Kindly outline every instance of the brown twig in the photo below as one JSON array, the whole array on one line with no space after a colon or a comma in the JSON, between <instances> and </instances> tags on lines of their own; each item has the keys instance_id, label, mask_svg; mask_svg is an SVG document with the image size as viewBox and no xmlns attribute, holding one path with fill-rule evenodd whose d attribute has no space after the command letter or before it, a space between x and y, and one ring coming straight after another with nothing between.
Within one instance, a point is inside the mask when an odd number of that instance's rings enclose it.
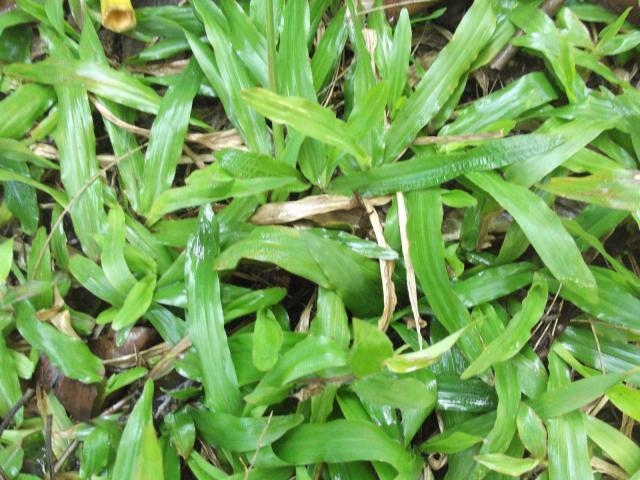
<instances>
[{"instance_id":1,"label":"brown twig","mask_svg":"<svg viewBox=\"0 0 640 480\"><path fill-rule=\"evenodd\" d=\"M28 388L25 392L21 398L9 411L5 416L0 424L0 438L4 431L9 425L13 418L19 410L26 402L30 400L34 393L34 389Z\"/></svg>"},{"instance_id":2,"label":"brown twig","mask_svg":"<svg viewBox=\"0 0 640 480\"><path fill-rule=\"evenodd\" d=\"M413 145L421 145L444 144L462 142L471 142L502 138L505 134L504 130L501 129L497 131L474 134L453 135L449 136L424 136L415 138Z\"/></svg>"},{"instance_id":3,"label":"brown twig","mask_svg":"<svg viewBox=\"0 0 640 480\"><path fill-rule=\"evenodd\" d=\"M10 480L9 476L8 475L0 465L0 479L3 480Z\"/></svg>"},{"instance_id":4,"label":"brown twig","mask_svg":"<svg viewBox=\"0 0 640 480\"><path fill-rule=\"evenodd\" d=\"M502 70L513 57L517 53L518 47L508 44L496 55L490 64L490 67L495 70ZM565 0L545 0L541 8L543 12L550 16L554 15L562 6ZM524 35L522 29L518 29L513 38Z\"/></svg>"},{"instance_id":5,"label":"brown twig","mask_svg":"<svg viewBox=\"0 0 640 480\"><path fill-rule=\"evenodd\" d=\"M79 445L79 442L76 438L65 450L55 464L54 468L54 472L57 473L62 467L66 461Z\"/></svg>"},{"instance_id":6,"label":"brown twig","mask_svg":"<svg viewBox=\"0 0 640 480\"><path fill-rule=\"evenodd\" d=\"M53 417L50 413L46 418L45 431L45 443L46 455L47 467L49 474L49 480L55 480L55 471L53 455L52 446L52 423Z\"/></svg>"}]
</instances>

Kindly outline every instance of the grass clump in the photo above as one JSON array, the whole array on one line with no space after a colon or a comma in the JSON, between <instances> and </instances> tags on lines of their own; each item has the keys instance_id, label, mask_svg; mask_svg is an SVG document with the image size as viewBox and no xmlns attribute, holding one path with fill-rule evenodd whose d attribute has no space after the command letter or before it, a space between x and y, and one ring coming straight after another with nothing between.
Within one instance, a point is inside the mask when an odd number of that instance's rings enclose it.
<instances>
[{"instance_id":1,"label":"grass clump","mask_svg":"<svg viewBox=\"0 0 640 480\"><path fill-rule=\"evenodd\" d=\"M635 478L640 474L640 448L634 422L639 421L640 249L640 94L637 89L640 33L626 9L620 16L593 3L574 1L561 5L483 0L434 7L424 15L393 7L391 24L383 3L323 0L195 1L129 9L111 25L103 3L102 23L122 36L100 29L99 3L22 0L0 17L0 178L3 194L0 210L0 327L0 478L64 478L330 479Z\"/></svg>"}]
</instances>

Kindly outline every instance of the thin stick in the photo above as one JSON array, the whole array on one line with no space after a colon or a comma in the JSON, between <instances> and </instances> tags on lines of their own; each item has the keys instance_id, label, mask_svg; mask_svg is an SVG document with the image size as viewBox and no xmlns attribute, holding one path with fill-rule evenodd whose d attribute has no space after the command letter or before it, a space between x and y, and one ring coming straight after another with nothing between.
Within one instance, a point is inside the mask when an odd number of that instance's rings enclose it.
<instances>
[{"instance_id":1,"label":"thin stick","mask_svg":"<svg viewBox=\"0 0 640 480\"><path fill-rule=\"evenodd\" d=\"M414 145L449 144L447 143L466 142L479 141L491 139L503 138L505 133L502 129L494 132L490 132L474 134L469 134L445 136L426 136L418 137L413 141Z\"/></svg>"},{"instance_id":2,"label":"thin stick","mask_svg":"<svg viewBox=\"0 0 640 480\"><path fill-rule=\"evenodd\" d=\"M417 296L417 287L415 274L410 255L410 244L407 232L407 223L408 221L404 195L402 192L397 192L396 197L398 208L398 219L401 241L402 252L405 264L407 287L412 311L419 345L419 350L423 349L423 340L421 332L421 321Z\"/></svg>"},{"instance_id":3,"label":"thin stick","mask_svg":"<svg viewBox=\"0 0 640 480\"><path fill-rule=\"evenodd\" d=\"M268 418L266 423L257 441L256 450L252 458L248 467L245 471L245 474L243 480L247 480L257 458L262 445L261 445L264 438L270 425L271 419L272 419L273 411L271 411Z\"/></svg>"},{"instance_id":4,"label":"thin stick","mask_svg":"<svg viewBox=\"0 0 640 480\"><path fill-rule=\"evenodd\" d=\"M0 479L3 480L10 480L9 476L8 475L0 465Z\"/></svg>"},{"instance_id":5,"label":"thin stick","mask_svg":"<svg viewBox=\"0 0 640 480\"><path fill-rule=\"evenodd\" d=\"M76 438L65 450L57 461L54 467L54 472L57 473L62 467L66 461L79 445L79 442Z\"/></svg>"},{"instance_id":6,"label":"thin stick","mask_svg":"<svg viewBox=\"0 0 640 480\"><path fill-rule=\"evenodd\" d=\"M50 413L46 418L45 433L45 441L46 455L47 467L49 474L49 480L55 480L55 470L53 457L52 446L52 423L53 417Z\"/></svg>"},{"instance_id":7,"label":"thin stick","mask_svg":"<svg viewBox=\"0 0 640 480\"><path fill-rule=\"evenodd\" d=\"M28 388L25 392L21 398L9 411L5 416L0 424L0 438L4 431L9 425L13 418L15 416L19 409L23 407L26 402L30 400L34 393L34 389Z\"/></svg>"}]
</instances>

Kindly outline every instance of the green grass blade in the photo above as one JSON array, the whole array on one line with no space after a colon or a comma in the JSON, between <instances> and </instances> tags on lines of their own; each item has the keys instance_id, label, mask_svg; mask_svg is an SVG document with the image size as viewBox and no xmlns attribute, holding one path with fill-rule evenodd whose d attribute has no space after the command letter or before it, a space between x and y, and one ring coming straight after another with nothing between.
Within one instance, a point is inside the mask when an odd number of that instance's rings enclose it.
<instances>
[{"instance_id":1,"label":"green grass blade","mask_svg":"<svg viewBox=\"0 0 640 480\"><path fill-rule=\"evenodd\" d=\"M389 437L380 429L372 423L346 420L336 420L323 424L308 424L302 425L289 432L272 446L277 457L292 465L312 464L324 462L349 462L361 460L378 461L389 463L400 472L411 472L416 473L416 460L412 455Z\"/></svg>"},{"instance_id":2,"label":"green grass blade","mask_svg":"<svg viewBox=\"0 0 640 480\"><path fill-rule=\"evenodd\" d=\"M114 314L112 320L112 328L115 330L121 330L133 325L140 318L146 313L151 304L156 282L155 276L148 276L134 284L126 296L122 305Z\"/></svg>"},{"instance_id":3,"label":"green grass blade","mask_svg":"<svg viewBox=\"0 0 640 480\"><path fill-rule=\"evenodd\" d=\"M545 420L548 432L548 473L551 478L576 478L593 479L593 474L590 465L587 436L581 413L575 411L565 415ZM553 395L556 391L570 386L569 370L556 355L552 353L549 358L550 368L549 395Z\"/></svg>"},{"instance_id":4,"label":"green grass blade","mask_svg":"<svg viewBox=\"0 0 640 480\"><path fill-rule=\"evenodd\" d=\"M206 30L207 36L215 52L215 64L212 60L209 48L202 48L200 42L191 34L187 34L187 38L202 69L216 92L221 99L227 113L232 120L235 118L235 123L249 147L255 151L266 154L271 152L271 143L264 119L257 115L255 111L246 107L240 96L240 92L244 89L255 86L244 65L240 61L232 47L226 20L217 6L204 0L193 0L192 4L195 10L202 19Z\"/></svg>"},{"instance_id":5,"label":"green grass blade","mask_svg":"<svg viewBox=\"0 0 640 480\"><path fill-rule=\"evenodd\" d=\"M363 316L380 314L382 305L378 294L381 290L378 264L355 253L350 249L333 240L323 238L309 231L295 229L284 227L256 227L248 237L224 250L216 260L215 265L216 270L226 270L234 268L240 260L244 258L273 263L293 273L308 279L324 288L335 290L341 297L345 304L354 314ZM362 298L361 291L374 292L371 298Z\"/></svg>"},{"instance_id":6,"label":"green grass blade","mask_svg":"<svg viewBox=\"0 0 640 480\"><path fill-rule=\"evenodd\" d=\"M148 478L163 480L163 462L160 448L153 424L152 409L154 386L150 379L145 385L142 395L133 409L122 434L113 468L113 474L115 478L126 478L134 480L141 480Z\"/></svg>"},{"instance_id":7,"label":"green grass blade","mask_svg":"<svg viewBox=\"0 0 640 480\"><path fill-rule=\"evenodd\" d=\"M125 216L120 206L109 210L107 230L101 256L101 262L104 273L109 283L122 294L126 295L137 281L130 271L124 257L125 235Z\"/></svg>"},{"instance_id":8,"label":"green grass blade","mask_svg":"<svg viewBox=\"0 0 640 480\"><path fill-rule=\"evenodd\" d=\"M263 89L256 88L242 91L242 99L263 115L276 122L284 123L302 134L318 140L328 145L335 146L354 156L362 167L367 166L370 162L365 150L347 132L346 124L335 116L333 112L320 106L316 103L300 97L284 97Z\"/></svg>"},{"instance_id":9,"label":"green grass blade","mask_svg":"<svg viewBox=\"0 0 640 480\"><path fill-rule=\"evenodd\" d=\"M19 139L31 129L36 121L41 118L48 109L53 105L55 97L52 89L45 86L34 84L26 84L19 87L11 94L5 98L0 103L0 137Z\"/></svg>"},{"instance_id":10,"label":"green grass blade","mask_svg":"<svg viewBox=\"0 0 640 480\"><path fill-rule=\"evenodd\" d=\"M406 9L402 9L399 19L396 24L387 67L387 81L389 85L389 91L387 101L388 108L393 110L398 100L402 95L407 81L407 74L411 51L411 45L412 33L409 15Z\"/></svg>"},{"instance_id":11,"label":"green grass blade","mask_svg":"<svg viewBox=\"0 0 640 480\"><path fill-rule=\"evenodd\" d=\"M582 177L554 177L547 183L540 185L542 189L556 195L582 202L591 203L608 208L635 211L640 210L640 171L620 169L606 174L599 174Z\"/></svg>"},{"instance_id":12,"label":"green grass blade","mask_svg":"<svg viewBox=\"0 0 640 480\"><path fill-rule=\"evenodd\" d=\"M558 139L551 136L538 136L526 135L491 141L467 151L447 154L443 153L431 153L419 154L409 160L374 168L365 172L359 172L336 178L330 185L330 191L342 194L350 194L355 191L367 196L380 195L401 191L419 190L444 183L468 172L489 170L524 161L530 158L535 158L553 149L558 143Z\"/></svg>"},{"instance_id":13,"label":"green grass blade","mask_svg":"<svg viewBox=\"0 0 640 480\"><path fill-rule=\"evenodd\" d=\"M453 92L462 76L467 73L472 63L489 40L495 28L495 15L491 2L487 0L476 0L469 11L465 14L452 39L440 52L435 61L421 80L414 92L396 113L394 121L386 134L385 161L390 163L402 154L422 128L437 114Z\"/></svg>"},{"instance_id":14,"label":"green grass blade","mask_svg":"<svg viewBox=\"0 0 640 480\"><path fill-rule=\"evenodd\" d=\"M596 444L612 459L630 475L640 471L640 447L632 440L615 428L602 421L590 415L584 415L583 417L586 430L588 437Z\"/></svg>"},{"instance_id":15,"label":"green grass blade","mask_svg":"<svg viewBox=\"0 0 640 480\"><path fill-rule=\"evenodd\" d=\"M282 345L283 337L282 329L273 313L268 309L260 309L256 316L253 339L253 363L256 368L261 371L268 371L274 366L277 361L279 352Z\"/></svg>"},{"instance_id":16,"label":"green grass blade","mask_svg":"<svg viewBox=\"0 0 640 480\"><path fill-rule=\"evenodd\" d=\"M4 68L4 74L32 80L41 83L67 88L73 88L72 84L79 84L85 89L95 94L120 104L148 113L157 113L160 103L160 96L151 88L145 85L139 80L123 71L117 71L106 66L91 62L75 60L69 58L61 59L50 59L33 64L13 64Z\"/></svg>"},{"instance_id":17,"label":"green grass blade","mask_svg":"<svg viewBox=\"0 0 640 480\"><path fill-rule=\"evenodd\" d=\"M211 445L227 449L234 452L250 452L259 448L267 447L280 438L288 431L302 423L304 417L299 414L258 418L240 417L221 412L210 412L202 410L195 410L193 414L198 433Z\"/></svg>"},{"instance_id":18,"label":"green grass blade","mask_svg":"<svg viewBox=\"0 0 640 480\"><path fill-rule=\"evenodd\" d=\"M236 0L223 0L219 3L229 25L229 37L235 50L257 83L264 87L268 87L267 46L267 42L264 36L256 28L242 8Z\"/></svg>"},{"instance_id":19,"label":"green grass blade","mask_svg":"<svg viewBox=\"0 0 640 480\"><path fill-rule=\"evenodd\" d=\"M218 252L218 225L209 206L200 211L198 233L190 240L187 250L187 259L185 267L185 276L187 283L187 328L197 353L204 376L203 381L206 405L213 410L237 414L241 408L241 398L235 371L228 345L220 299L220 283L217 275L213 270L214 261Z\"/></svg>"},{"instance_id":20,"label":"green grass blade","mask_svg":"<svg viewBox=\"0 0 640 480\"><path fill-rule=\"evenodd\" d=\"M470 180L493 197L496 201L512 215L529 240L544 263L558 280L564 284L573 286L593 295L597 294L597 285L591 272L587 267L573 239L566 231L560 220L540 197L523 187L504 181L497 175L493 173L472 173L466 175Z\"/></svg>"},{"instance_id":21,"label":"green grass blade","mask_svg":"<svg viewBox=\"0 0 640 480\"><path fill-rule=\"evenodd\" d=\"M17 372L13 359L7 346L4 337L0 335L0 361L3 367L0 370L0 415L4 417L15 404L20 400L21 395L21 389ZM22 418L21 415L17 418Z\"/></svg>"},{"instance_id":22,"label":"green grass blade","mask_svg":"<svg viewBox=\"0 0 640 480\"><path fill-rule=\"evenodd\" d=\"M70 210L75 232L79 239L83 249L90 257L97 258L99 251L93 235L101 232L105 217L101 181L95 178L98 174L99 166L96 157L96 147L93 123L87 93L82 88L74 86L57 86L56 90L60 115L60 119L55 137L60 156L61 180L70 199L78 197Z\"/></svg>"},{"instance_id":23,"label":"green grass blade","mask_svg":"<svg viewBox=\"0 0 640 480\"><path fill-rule=\"evenodd\" d=\"M37 320L35 309L26 300L15 304L16 314L16 325L22 336L34 347L46 354L50 361L59 368L62 373L68 377L86 383L95 383L101 381L104 374L104 368L101 362L80 339L71 337L61 332L51 325Z\"/></svg>"},{"instance_id":24,"label":"green grass blade","mask_svg":"<svg viewBox=\"0 0 640 480\"><path fill-rule=\"evenodd\" d=\"M470 378L482 373L492 365L509 360L518 353L529 340L532 330L544 313L547 301L548 291L545 279L543 275L536 273L531 288L522 304L522 308L510 321L504 331L488 344L478 358L473 361L461 375L462 379Z\"/></svg>"},{"instance_id":25,"label":"green grass blade","mask_svg":"<svg viewBox=\"0 0 640 480\"><path fill-rule=\"evenodd\" d=\"M453 290L446 268L444 253L444 243L441 232L443 212L439 191L435 190L427 190L420 192L414 192L406 195L407 218L407 234L410 245L410 255L418 279L428 299L437 319L451 334L465 327L471 323L471 316ZM459 346L467 358L472 359L476 358L482 350L478 336L475 332L467 332L459 341Z\"/></svg>"},{"instance_id":26,"label":"green grass blade","mask_svg":"<svg viewBox=\"0 0 640 480\"><path fill-rule=\"evenodd\" d=\"M483 97L460 109L456 120L441 129L438 135L456 135L480 132L492 130L506 120L516 119L525 112L555 100L557 96L555 89L544 74L540 72L527 74L503 88L487 96Z\"/></svg>"},{"instance_id":27,"label":"green grass blade","mask_svg":"<svg viewBox=\"0 0 640 480\"><path fill-rule=\"evenodd\" d=\"M331 74L334 70L338 60L344 48L348 34L345 19L346 8L341 8L333 17L327 26L323 35L315 48L314 54L311 63L312 76L315 89L318 93L327 82Z\"/></svg>"},{"instance_id":28,"label":"green grass blade","mask_svg":"<svg viewBox=\"0 0 640 480\"><path fill-rule=\"evenodd\" d=\"M176 167L182 151L182 147L188 126L192 103L202 80L202 74L196 62L192 60L163 98L156 118L151 128L149 144L145 155L144 174L141 185L141 210L148 212L154 202L162 192L170 188L174 178Z\"/></svg>"}]
</instances>

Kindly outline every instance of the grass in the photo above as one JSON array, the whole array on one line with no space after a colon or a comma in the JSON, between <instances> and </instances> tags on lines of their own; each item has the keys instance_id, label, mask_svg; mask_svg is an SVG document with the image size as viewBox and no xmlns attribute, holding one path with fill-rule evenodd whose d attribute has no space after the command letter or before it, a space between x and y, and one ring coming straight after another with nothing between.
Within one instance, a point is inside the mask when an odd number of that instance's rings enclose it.
<instances>
[{"instance_id":1,"label":"grass","mask_svg":"<svg viewBox=\"0 0 640 480\"><path fill-rule=\"evenodd\" d=\"M0 478L175 479L496 479L509 477L555 479L640 479L640 445L635 422L640 422L640 156L639 29L626 18L593 3L571 0L550 16L540 3L482 0L433 7L426 14L395 10L391 25L379 1L366 8L349 0L194 0L179 5L137 8L134 20L127 2L111 5L117 17L105 23L120 34L101 29L98 1L19 0L16 7L0 15L0 180L3 192L0 212Z\"/></svg>"}]
</instances>

